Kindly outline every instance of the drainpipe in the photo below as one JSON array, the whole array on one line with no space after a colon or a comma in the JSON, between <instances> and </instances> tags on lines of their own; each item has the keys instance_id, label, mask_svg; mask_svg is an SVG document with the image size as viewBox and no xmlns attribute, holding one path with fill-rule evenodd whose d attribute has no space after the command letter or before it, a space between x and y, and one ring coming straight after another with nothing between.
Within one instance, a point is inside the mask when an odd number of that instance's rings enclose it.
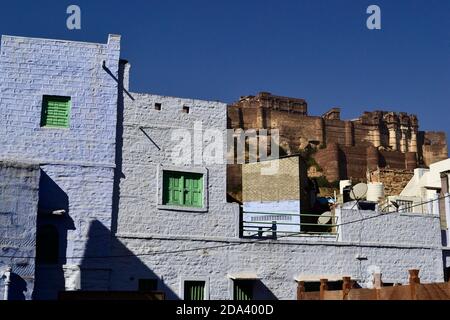
<instances>
[{"instance_id":1,"label":"drainpipe","mask_svg":"<svg viewBox=\"0 0 450 320\"><path fill-rule=\"evenodd\" d=\"M4 274L5 280L4 279L5 283L4 299L5 301L9 299L9 288L11 281L11 271L12 271L11 267L9 267L5 270Z\"/></svg>"}]
</instances>

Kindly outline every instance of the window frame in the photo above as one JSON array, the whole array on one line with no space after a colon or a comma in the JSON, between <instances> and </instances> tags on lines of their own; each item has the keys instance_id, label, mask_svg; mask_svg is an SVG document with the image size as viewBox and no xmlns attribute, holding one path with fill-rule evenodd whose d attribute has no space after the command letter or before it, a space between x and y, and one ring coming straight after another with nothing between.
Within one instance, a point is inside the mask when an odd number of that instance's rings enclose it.
<instances>
[{"instance_id":1,"label":"window frame","mask_svg":"<svg viewBox=\"0 0 450 320\"><path fill-rule=\"evenodd\" d=\"M209 277L203 277L199 276L201 277L181 277L180 282L180 288L179 295L182 300L185 300L185 294L184 296L185 286L185 282L203 282L205 283L204 290L204 300L210 300L210 281Z\"/></svg>"},{"instance_id":2,"label":"window frame","mask_svg":"<svg viewBox=\"0 0 450 320\"><path fill-rule=\"evenodd\" d=\"M45 93L42 97L41 106L41 110L40 127L48 129L70 129L70 121L72 105L72 97L65 95L47 95ZM66 125L60 125L48 124L48 116L46 116L48 109L48 103L53 100L67 100L66 103L68 104L67 109L67 114Z\"/></svg>"},{"instance_id":3,"label":"window frame","mask_svg":"<svg viewBox=\"0 0 450 320\"><path fill-rule=\"evenodd\" d=\"M163 175L163 205L170 205L199 208L203 207L203 174L197 173L190 173L175 171L164 170ZM171 181L176 182L177 186L171 186ZM173 201L173 198L178 198L178 201ZM194 187L194 181L197 186L198 187ZM177 197L174 197L176 193Z\"/></svg>"},{"instance_id":4,"label":"window frame","mask_svg":"<svg viewBox=\"0 0 450 320\"><path fill-rule=\"evenodd\" d=\"M232 300L235 301L251 301L255 300L255 287L256 281L253 279L231 279L231 284ZM245 283L245 284L250 286L251 290L251 295L250 299L246 300L237 300L236 293L236 288L239 283Z\"/></svg>"},{"instance_id":5,"label":"window frame","mask_svg":"<svg viewBox=\"0 0 450 320\"><path fill-rule=\"evenodd\" d=\"M190 212L208 212L208 171L205 167L199 168L195 168L172 166L164 166L160 165L158 168L158 180L157 203L157 208L161 210L185 211ZM171 204L164 204L164 172L167 171L176 172L188 174L203 174L202 185L202 206L190 206Z\"/></svg>"}]
</instances>

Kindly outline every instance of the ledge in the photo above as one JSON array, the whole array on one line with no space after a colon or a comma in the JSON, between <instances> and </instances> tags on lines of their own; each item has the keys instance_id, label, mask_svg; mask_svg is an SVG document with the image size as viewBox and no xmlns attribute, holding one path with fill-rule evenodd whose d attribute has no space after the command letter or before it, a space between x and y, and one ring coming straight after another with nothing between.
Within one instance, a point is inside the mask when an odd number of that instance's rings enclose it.
<instances>
[{"instance_id":1,"label":"ledge","mask_svg":"<svg viewBox=\"0 0 450 320\"><path fill-rule=\"evenodd\" d=\"M159 210L178 211L189 212L200 213L204 213L208 212L208 208L206 207L186 207L182 206L166 205L158 205L157 208Z\"/></svg>"},{"instance_id":2,"label":"ledge","mask_svg":"<svg viewBox=\"0 0 450 320\"><path fill-rule=\"evenodd\" d=\"M368 242L364 243L354 242L342 242L317 240L284 240L262 239L252 239L225 237L212 237L172 235L172 236L136 233L118 233L114 236L118 238L133 239L158 240L179 241L208 242L213 242L243 244L281 245L296 245L319 246L351 247L371 247L380 248L417 249L442 250L442 246L433 246L417 244L389 244Z\"/></svg>"}]
</instances>

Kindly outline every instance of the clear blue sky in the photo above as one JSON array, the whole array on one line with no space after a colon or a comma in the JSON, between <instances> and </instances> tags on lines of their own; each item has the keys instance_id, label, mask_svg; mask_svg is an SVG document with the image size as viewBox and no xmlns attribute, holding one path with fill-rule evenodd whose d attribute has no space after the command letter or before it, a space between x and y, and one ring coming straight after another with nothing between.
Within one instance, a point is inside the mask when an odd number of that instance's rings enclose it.
<instances>
[{"instance_id":1,"label":"clear blue sky","mask_svg":"<svg viewBox=\"0 0 450 320\"><path fill-rule=\"evenodd\" d=\"M367 110L383 109L413 113L419 116L421 129L450 131L448 124L450 112L450 0L285 0L218 0L86 1L25 1L15 0L1 3L0 8L0 34L66 39L96 42L106 42L108 32L122 34L122 57L132 62L131 87L132 91L233 102L241 96L266 91L281 95L304 98L309 102L309 114L318 115L335 106L343 107L343 117L352 118ZM66 27L66 9L69 4L78 4L82 11L82 31L69 31ZM380 5L382 12L382 31L371 31L366 28L366 8L371 4Z\"/></svg>"}]
</instances>

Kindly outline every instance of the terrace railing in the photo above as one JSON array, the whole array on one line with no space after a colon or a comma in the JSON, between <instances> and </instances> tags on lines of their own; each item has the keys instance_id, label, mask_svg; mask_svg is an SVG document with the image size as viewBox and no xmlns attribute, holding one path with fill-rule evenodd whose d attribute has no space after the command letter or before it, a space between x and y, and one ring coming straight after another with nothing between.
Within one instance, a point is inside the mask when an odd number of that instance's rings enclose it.
<instances>
[{"instance_id":1,"label":"terrace railing","mask_svg":"<svg viewBox=\"0 0 450 320\"><path fill-rule=\"evenodd\" d=\"M291 213L269 212L241 211L241 237L246 238L269 238L273 239L303 237L306 235L311 235L338 236L338 217L333 214L307 214Z\"/></svg>"}]
</instances>

